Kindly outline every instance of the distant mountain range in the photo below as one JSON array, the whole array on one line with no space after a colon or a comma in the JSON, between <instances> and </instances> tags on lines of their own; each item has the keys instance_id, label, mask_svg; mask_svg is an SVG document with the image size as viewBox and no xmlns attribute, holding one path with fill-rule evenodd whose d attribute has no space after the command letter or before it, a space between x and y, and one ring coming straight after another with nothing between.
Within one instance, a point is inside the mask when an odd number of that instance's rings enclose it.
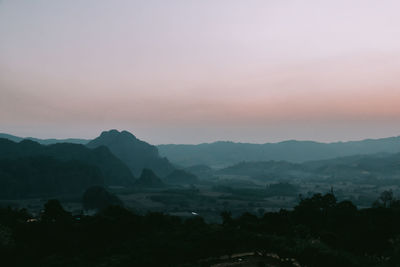
<instances>
[{"instance_id":1,"label":"distant mountain range","mask_svg":"<svg viewBox=\"0 0 400 267\"><path fill-rule=\"evenodd\" d=\"M216 173L207 166L219 169L225 168L218 174L237 173L256 176L262 174L272 174L283 177L308 176L315 175L318 166L319 176L343 173L359 175L359 168L354 172L354 167L345 165L350 163L359 166L370 165L361 170L366 174L372 171L367 169L380 163L381 168L395 169L397 174L396 156L400 151L400 137L395 137L357 141L326 143L321 143L310 141L288 141L277 143L255 144L227 142L219 142L194 145L164 145L154 146L138 139L132 134L126 131L111 130L102 132L99 137L90 141L82 139L49 139L43 140L32 138L44 144L57 143L44 146L32 141L25 140L18 144L12 142L14 148L8 150L4 147L6 139L0 139L0 157L52 156L57 160L77 160L98 167L104 176L106 185L131 185L134 180L134 176L139 177L144 169L150 169L166 183L196 183L196 178L189 173L193 173L199 177L211 177ZM25 139L7 134L0 134L2 136L18 142ZM175 171L177 168L169 160L187 172ZM72 144L70 142L87 142L86 146L79 144ZM341 171L344 167L352 172ZM396 155L387 155L383 153L391 153ZM390 162L390 166L384 162Z\"/></svg>"},{"instance_id":2,"label":"distant mountain range","mask_svg":"<svg viewBox=\"0 0 400 267\"><path fill-rule=\"evenodd\" d=\"M8 134L2 133L0 133L0 138L3 138L8 139L15 142L19 142L26 139L31 140L43 145L47 145L59 143L65 143L82 144L86 144L91 140L83 139L72 138L64 139L41 139L30 137L20 137Z\"/></svg>"},{"instance_id":3,"label":"distant mountain range","mask_svg":"<svg viewBox=\"0 0 400 267\"><path fill-rule=\"evenodd\" d=\"M167 157L170 161L179 166L188 167L194 165L202 164L217 168L222 168L244 161L257 161L282 160L297 163L308 161L321 160L361 154L365 155L385 152L388 153L395 153L400 152L400 137L390 137L379 139L370 139L359 141L324 143L309 141L297 141L293 140L276 143L257 144L245 143L223 142L207 143L196 145L159 145L158 148L162 156Z\"/></svg>"},{"instance_id":4,"label":"distant mountain range","mask_svg":"<svg viewBox=\"0 0 400 267\"><path fill-rule=\"evenodd\" d=\"M243 176L267 182L275 180L284 180L289 181L292 179L312 179L316 181L322 181L327 180L338 182L338 181L347 182L363 182L361 183L371 182L371 184L382 184L390 180L391 183L400 184L400 153L393 154L383 153L369 155L360 155L336 158L327 160L313 161L302 163L291 163L282 161L246 162L238 163L234 165L215 171L216 175L228 175Z\"/></svg>"}]
</instances>

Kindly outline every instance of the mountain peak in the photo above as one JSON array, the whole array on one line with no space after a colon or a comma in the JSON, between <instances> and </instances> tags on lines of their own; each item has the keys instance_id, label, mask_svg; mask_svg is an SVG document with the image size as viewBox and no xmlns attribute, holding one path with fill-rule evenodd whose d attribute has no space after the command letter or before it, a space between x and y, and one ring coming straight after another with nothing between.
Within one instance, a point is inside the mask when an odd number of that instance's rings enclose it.
<instances>
[{"instance_id":1,"label":"mountain peak","mask_svg":"<svg viewBox=\"0 0 400 267\"><path fill-rule=\"evenodd\" d=\"M113 129L111 130L102 132L100 136L87 144L88 148L93 148L101 146L105 146L109 148L111 152L128 165L135 176L139 176L143 168L151 168L157 175L164 176L172 171L173 167L168 160L159 156L157 147L149 144L137 138L131 133L127 131L120 131Z\"/></svg>"},{"instance_id":2,"label":"mountain peak","mask_svg":"<svg viewBox=\"0 0 400 267\"><path fill-rule=\"evenodd\" d=\"M128 131L124 130L122 131L121 132L115 129L112 129L108 131L103 131L100 136L100 138L128 138L137 139L133 134Z\"/></svg>"}]
</instances>

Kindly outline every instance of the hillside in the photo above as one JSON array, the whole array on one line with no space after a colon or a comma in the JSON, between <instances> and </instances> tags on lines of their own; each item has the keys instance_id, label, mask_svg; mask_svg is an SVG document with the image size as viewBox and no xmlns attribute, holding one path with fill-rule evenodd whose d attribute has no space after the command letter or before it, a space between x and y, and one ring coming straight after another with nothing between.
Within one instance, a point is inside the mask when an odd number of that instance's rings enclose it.
<instances>
[{"instance_id":1,"label":"hillside","mask_svg":"<svg viewBox=\"0 0 400 267\"><path fill-rule=\"evenodd\" d=\"M28 198L33 197L54 197L66 194L82 194L88 188L92 186L104 184L104 178L100 170L96 167L76 160L62 161L49 157L39 156L34 157L30 157L14 159L0 159L0 199Z\"/></svg>"},{"instance_id":2,"label":"hillside","mask_svg":"<svg viewBox=\"0 0 400 267\"><path fill-rule=\"evenodd\" d=\"M328 159L348 156L360 154L372 154L384 152L391 153L395 153L400 152L400 137L389 137L391 138L373 139L358 141L327 143L321 143L310 141L297 141L293 140L276 143L255 144L245 143L223 142L206 143L197 145L159 145L158 148L161 155L166 157L175 164L186 167L199 164L203 164L216 168L221 168L244 161L259 161L280 160L298 163L308 161Z\"/></svg>"},{"instance_id":3,"label":"hillside","mask_svg":"<svg viewBox=\"0 0 400 267\"><path fill-rule=\"evenodd\" d=\"M157 147L149 144L136 138L134 135L126 131L119 132L118 130L103 131L100 136L87 144L87 147L94 148L101 146L108 147L112 153L125 163L130 169L135 176L139 176L144 168L152 169L158 176L165 176L171 172L174 168L167 158L164 158L159 155Z\"/></svg>"},{"instance_id":4,"label":"hillside","mask_svg":"<svg viewBox=\"0 0 400 267\"><path fill-rule=\"evenodd\" d=\"M90 149L82 145L65 143L55 144L46 146L30 140L24 140L18 143L5 139L0 139L0 159L14 159L26 157L46 156L51 157L57 160L64 161L76 160L86 164L96 166L101 172L104 177L104 181L106 185L112 185L129 186L133 184L134 178L127 166L110 152L106 147L99 147L95 149Z\"/></svg>"}]
</instances>

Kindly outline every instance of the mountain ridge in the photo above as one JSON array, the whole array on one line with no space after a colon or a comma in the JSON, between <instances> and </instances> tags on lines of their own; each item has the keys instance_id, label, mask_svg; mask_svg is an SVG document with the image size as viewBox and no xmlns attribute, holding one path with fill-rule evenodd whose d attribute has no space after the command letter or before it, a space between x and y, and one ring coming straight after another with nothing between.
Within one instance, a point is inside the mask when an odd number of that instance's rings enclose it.
<instances>
[{"instance_id":1,"label":"mountain ridge","mask_svg":"<svg viewBox=\"0 0 400 267\"><path fill-rule=\"evenodd\" d=\"M328 159L359 154L372 154L384 152L391 153L396 153L400 152L400 136L375 139L366 139L358 141L353 141L324 143L313 141L307 141L289 140L276 143L266 143L262 144L246 143L238 143L227 141L221 141L196 145L186 145L182 144L166 145L159 145L158 147L161 155L167 157L175 164L185 167L201 164L207 165L216 168L222 168L243 161L257 161L280 160L299 163L307 161Z\"/></svg>"},{"instance_id":2,"label":"mountain ridge","mask_svg":"<svg viewBox=\"0 0 400 267\"><path fill-rule=\"evenodd\" d=\"M387 181L398 183L400 175L400 153L379 153L367 155L355 155L324 160L314 161L309 161L301 163L292 163L285 161L244 161L216 171L217 174L247 176L255 179L264 181L275 180L280 180L285 181L293 179L312 179L322 181L329 179L332 181L363 182L368 181L372 183L384 183Z\"/></svg>"},{"instance_id":3,"label":"mountain ridge","mask_svg":"<svg viewBox=\"0 0 400 267\"><path fill-rule=\"evenodd\" d=\"M8 139L15 142L19 142L23 140L31 140L43 145L47 145L59 143L66 143L81 144L85 144L89 142L90 141L89 139L71 138L61 139L51 138L47 139L43 139L32 137L21 137L5 133L0 133L0 138L3 138Z\"/></svg>"}]
</instances>

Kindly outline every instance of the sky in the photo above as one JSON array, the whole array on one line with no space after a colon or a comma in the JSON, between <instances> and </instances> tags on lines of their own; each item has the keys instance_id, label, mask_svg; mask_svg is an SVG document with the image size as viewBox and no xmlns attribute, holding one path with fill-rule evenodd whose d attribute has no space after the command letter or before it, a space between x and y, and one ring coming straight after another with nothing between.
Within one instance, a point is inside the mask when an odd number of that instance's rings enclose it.
<instances>
[{"instance_id":1,"label":"sky","mask_svg":"<svg viewBox=\"0 0 400 267\"><path fill-rule=\"evenodd\" d=\"M82 138L95 138L101 131L110 129L129 130L139 138L154 144L171 143L198 143L222 140L261 143L292 139L328 142L365 139L400 135L400 2L385 0L306 0L170 0L114 1L92 0L79 1L59 0L0 0L0 131L24 137L55 138L77 137Z\"/></svg>"}]
</instances>

